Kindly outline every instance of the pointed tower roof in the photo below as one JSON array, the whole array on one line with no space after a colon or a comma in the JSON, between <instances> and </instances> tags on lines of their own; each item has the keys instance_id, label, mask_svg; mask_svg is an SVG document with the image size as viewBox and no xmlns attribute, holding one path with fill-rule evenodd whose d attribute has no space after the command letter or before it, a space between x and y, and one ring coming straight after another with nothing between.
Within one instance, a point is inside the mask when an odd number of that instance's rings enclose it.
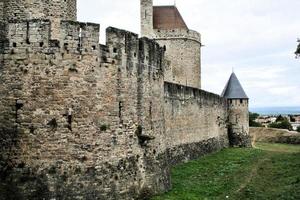
<instances>
[{"instance_id":1,"label":"pointed tower roof","mask_svg":"<svg viewBox=\"0 0 300 200\"><path fill-rule=\"evenodd\" d=\"M181 15L176 6L154 6L153 9L153 28L156 29L188 29L188 28L184 20Z\"/></svg>"},{"instance_id":2,"label":"pointed tower roof","mask_svg":"<svg viewBox=\"0 0 300 200\"><path fill-rule=\"evenodd\" d=\"M230 77L230 78L227 83L223 91L221 96L228 99L248 99L248 97L245 92L243 88L234 72L233 72Z\"/></svg>"}]
</instances>

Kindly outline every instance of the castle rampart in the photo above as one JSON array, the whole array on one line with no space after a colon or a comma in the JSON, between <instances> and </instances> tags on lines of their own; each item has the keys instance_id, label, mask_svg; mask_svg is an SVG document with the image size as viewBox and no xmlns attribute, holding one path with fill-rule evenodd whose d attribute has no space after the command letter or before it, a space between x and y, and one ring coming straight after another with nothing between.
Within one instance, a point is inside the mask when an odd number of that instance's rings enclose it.
<instances>
[{"instance_id":1,"label":"castle rampart","mask_svg":"<svg viewBox=\"0 0 300 200\"><path fill-rule=\"evenodd\" d=\"M169 186L168 166L165 157L163 109L163 49L155 42L145 38L139 39L136 34L113 28L107 28L107 46L99 46L99 25L67 21L61 21L61 40L51 40L50 35L50 22L46 20L14 21L8 24L5 36L4 59L0 75L1 84L0 89L2 98L0 103L1 157L1 174L10 174L5 180L8 186L10 178L16 177L15 188L18 192L22 186L23 198L34 198L36 194L48 199L52 198L67 197L74 199L82 197L110 199L129 199L130 195L137 195L145 189L155 192L166 190ZM33 180L22 183L17 180L23 179ZM31 171L25 176L21 174L25 171Z\"/></svg>"},{"instance_id":2,"label":"castle rampart","mask_svg":"<svg viewBox=\"0 0 300 200\"><path fill-rule=\"evenodd\" d=\"M137 34L111 27L106 29L106 44L99 44L99 24L77 22L73 20L77 15L48 17L48 7L56 3L55 9L60 9L59 1L53 1L48 5L41 1L4 1L4 5L16 10L11 19L0 22L0 179L0 199L98 199L102 200L139 199L170 189L170 166L227 147L229 142L227 127L234 128L234 133L247 132L247 104L231 107L228 100L219 96L187 85L194 85L199 80L197 68L193 69L195 73L186 73L182 67L184 76L179 73L175 80L181 85L164 81L174 77L168 75L171 60L166 60L165 56L179 55L173 60L185 66L200 66L200 35L195 32L185 30L161 31L157 41L145 37L139 38ZM67 0L68 8L62 8L61 13L75 12L76 0ZM238 111L241 117L233 124L234 116ZM182 77L190 76L195 82L191 83ZM28 17L29 9L34 9L32 13L35 17ZM27 7L28 2L34 3L31 8Z\"/></svg>"},{"instance_id":3,"label":"castle rampart","mask_svg":"<svg viewBox=\"0 0 300 200\"><path fill-rule=\"evenodd\" d=\"M225 99L217 95L198 89L171 83L165 83L165 106L166 132L167 144L170 162L174 165L183 161L197 158L207 153L219 150L229 146L228 140L226 120L227 120L227 103Z\"/></svg>"}]
</instances>

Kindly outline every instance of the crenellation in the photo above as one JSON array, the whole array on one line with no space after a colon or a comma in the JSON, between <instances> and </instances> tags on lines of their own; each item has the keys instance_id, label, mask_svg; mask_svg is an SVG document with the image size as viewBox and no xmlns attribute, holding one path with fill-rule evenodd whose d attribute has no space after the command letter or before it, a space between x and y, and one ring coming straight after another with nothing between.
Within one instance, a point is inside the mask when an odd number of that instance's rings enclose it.
<instances>
[{"instance_id":1,"label":"crenellation","mask_svg":"<svg viewBox=\"0 0 300 200\"><path fill-rule=\"evenodd\" d=\"M200 33L197 32L192 30L179 29L165 30L158 29L154 29L155 34L154 39L159 40L179 39L186 39L193 40L199 43L201 43L201 37Z\"/></svg>"},{"instance_id":2,"label":"crenellation","mask_svg":"<svg viewBox=\"0 0 300 200\"><path fill-rule=\"evenodd\" d=\"M61 24L61 40L60 42L64 51L67 53L73 53L83 55L92 54L96 54L97 56L100 50L99 47L99 39L100 25L96 24L88 23L83 23L71 21L62 21Z\"/></svg>"},{"instance_id":3,"label":"crenellation","mask_svg":"<svg viewBox=\"0 0 300 200\"><path fill-rule=\"evenodd\" d=\"M170 167L181 162L198 158L205 154L225 148L229 145L228 128L236 113L241 114L241 118L234 126L234 131L247 131L247 117L248 101L230 101L218 95L199 89L200 34L189 30L161 30L162 40L146 38L128 31L110 27L106 29L106 44L99 44L100 24L76 22L76 0L50 1L43 0L23 1L4 1L4 6L7 11L14 9L12 13L4 13L5 21L0 23L0 174L6 174L0 185L0 199L7 199L8 191L14 190L25 199L104 199L109 200L126 199L140 199L169 190L171 186L170 177ZM177 71L173 64L178 61L183 66L194 67ZM152 8L152 0L142 1L147 4L146 15ZM147 26L152 25L147 14Z\"/></svg>"}]
</instances>

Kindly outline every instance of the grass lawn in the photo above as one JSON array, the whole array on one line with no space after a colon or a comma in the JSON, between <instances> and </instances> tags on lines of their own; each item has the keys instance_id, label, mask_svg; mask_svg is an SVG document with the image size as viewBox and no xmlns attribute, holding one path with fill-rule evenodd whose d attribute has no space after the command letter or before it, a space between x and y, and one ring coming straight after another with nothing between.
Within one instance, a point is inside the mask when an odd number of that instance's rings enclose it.
<instances>
[{"instance_id":1,"label":"grass lawn","mask_svg":"<svg viewBox=\"0 0 300 200\"><path fill-rule=\"evenodd\" d=\"M257 143L255 149L242 149L234 148L226 149L220 152L206 156L198 160L194 161L174 167L172 171L172 183L173 189L169 192L160 196L154 197L153 200L190 200L213 199L251 199L260 200L291 199L300 200L300 146L276 144Z\"/></svg>"}]
</instances>

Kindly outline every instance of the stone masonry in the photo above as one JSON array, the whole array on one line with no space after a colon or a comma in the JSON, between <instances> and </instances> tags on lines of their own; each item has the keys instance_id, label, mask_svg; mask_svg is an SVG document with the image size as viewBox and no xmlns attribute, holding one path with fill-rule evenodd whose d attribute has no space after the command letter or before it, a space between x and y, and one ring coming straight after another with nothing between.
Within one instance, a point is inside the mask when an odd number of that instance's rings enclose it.
<instances>
[{"instance_id":1,"label":"stone masonry","mask_svg":"<svg viewBox=\"0 0 300 200\"><path fill-rule=\"evenodd\" d=\"M153 0L141 0L141 35L147 37L154 39L163 47L164 47L166 51L165 55L166 59L169 63L166 67L165 78L166 81L200 89L201 87L201 35L197 32L189 29L181 17L179 12L175 6L157 6L153 7ZM174 27L170 26L166 26L163 22L172 23ZM153 16L156 8L158 17ZM162 17L168 18L164 21Z\"/></svg>"},{"instance_id":2,"label":"stone masonry","mask_svg":"<svg viewBox=\"0 0 300 200\"><path fill-rule=\"evenodd\" d=\"M53 1L39 0L24 1L14 0L0 2L0 55L0 199L85 199L118 200L144 199L154 194L165 192L171 188L170 177L170 167L181 162L198 158L203 155L229 146L228 132L230 112L227 99L194 87L168 82L167 72L171 62L165 58L168 50L154 40L145 37L139 38L137 34L111 27L106 29L106 44L99 44L99 24L76 22L76 0ZM191 50L188 54L192 64L201 60L192 60L198 52L198 47L194 55ZM245 103L243 117L247 118L247 107Z\"/></svg>"}]
</instances>

